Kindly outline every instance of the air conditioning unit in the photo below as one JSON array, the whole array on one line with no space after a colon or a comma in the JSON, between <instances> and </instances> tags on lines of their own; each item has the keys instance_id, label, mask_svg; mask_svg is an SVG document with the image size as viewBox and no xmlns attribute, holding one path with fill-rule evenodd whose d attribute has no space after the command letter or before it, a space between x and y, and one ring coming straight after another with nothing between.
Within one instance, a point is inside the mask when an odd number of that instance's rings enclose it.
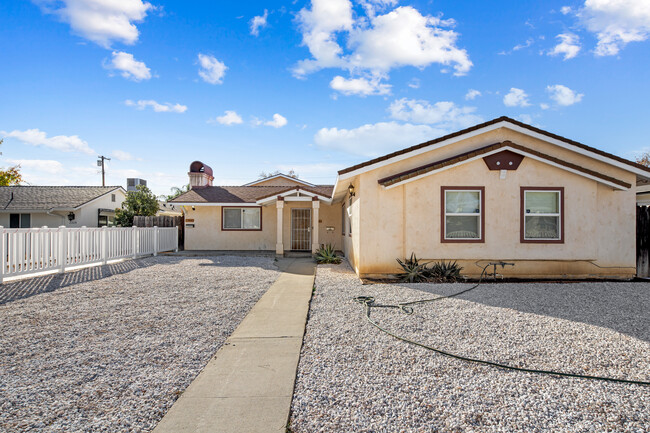
<instances>
[{"instance_id":1,"label":"air conditioning unit","mask_svg":"<svg viewBox=\"0 0 650 433\"><path fill-rule=\"evenodd\" d=\"M135 191L137 190L137 186L140 185L147 186L147 181L143 179L137 178L127 178L127 191Z\"/></svg>"}]
</instances>

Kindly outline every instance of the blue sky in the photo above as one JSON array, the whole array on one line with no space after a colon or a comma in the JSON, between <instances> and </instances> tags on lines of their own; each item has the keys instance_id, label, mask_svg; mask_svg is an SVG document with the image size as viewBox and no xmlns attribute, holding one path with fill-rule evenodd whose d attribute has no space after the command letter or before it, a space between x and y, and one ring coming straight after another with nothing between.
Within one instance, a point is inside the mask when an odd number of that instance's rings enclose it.
<instances>
[{"instance_id":1,"label":"blue sky","mask_svg":"<svg viewBox=\"0 0 650 433\"><path fill-rule=\"evenodd\" d=\"M295 169L302 178L315 183L334 183L337 169L503 115L508 116L630 159L649 147L650 87L649 73L650 2L646 0L528 1L462 1L332 0L284 2L249 2L105 0L13 1L0 3L0 51L4 60L0 72L0 137L5 137L0 165L21 164L26 180L32 184L97 184L102 181L95 162L98 154L109 156L107 183L124 185L126 177L143 177L158 195L187 182L188 163L198 159L213 167L216 184L243 184L258 177L259 172Z\"/></svg>"}]
</instances>

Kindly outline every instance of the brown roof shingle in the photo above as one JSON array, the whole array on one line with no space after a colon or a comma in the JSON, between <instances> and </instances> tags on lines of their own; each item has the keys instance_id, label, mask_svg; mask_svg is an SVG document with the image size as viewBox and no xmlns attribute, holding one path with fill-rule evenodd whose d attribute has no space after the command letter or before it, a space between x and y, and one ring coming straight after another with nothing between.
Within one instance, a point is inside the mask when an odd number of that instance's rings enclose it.
<instances>
[{"instance_id":1,"label":"brown roof shingle","mask_svg":"<svg viewBox=\"0 0 650 433\"><path fill-rule=\"evenodd\" d=\"M173 203L254 203L260 199L270 197L290 190L297 189L314 193L331 198L333 187L332 185L320 185L315 187L289 186L212 186L193 189L184 193L169 202Z\"/></svg>"}]
</instances>

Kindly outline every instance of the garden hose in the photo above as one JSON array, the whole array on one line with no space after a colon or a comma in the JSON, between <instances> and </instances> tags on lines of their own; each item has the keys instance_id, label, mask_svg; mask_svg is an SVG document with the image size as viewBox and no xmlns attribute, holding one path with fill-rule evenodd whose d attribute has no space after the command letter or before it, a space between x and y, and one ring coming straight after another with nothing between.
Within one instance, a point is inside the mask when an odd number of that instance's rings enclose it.
<instances>
[{"instance_id":1,"label":"garden hose","mask_svg":"<svg viewBox=\"0 0 650 433\"><path fill-rule=\"evenodd\" d=\"M615 378L586 375L574 373L518 367L480 359L473 358L451 353L399 335L381 326L371 318L371 308L393 308L398 309L407 315L413 314L413 305L428 303L456 297L479 287L488 267L496 264L490 263L484 267L477 284L469 288L450 295L395 304L375 304L375 299L371 296L358 296L352 299L356 302L364 305L366 319L371 324L383 332L397 339L455 359L511 370L531 373L583 379L604 381L629 384L650 386L650 381L645 381ZM508 263L501 262L497 262L498 265L504 266Z\"/></svg>"}]
</instances>

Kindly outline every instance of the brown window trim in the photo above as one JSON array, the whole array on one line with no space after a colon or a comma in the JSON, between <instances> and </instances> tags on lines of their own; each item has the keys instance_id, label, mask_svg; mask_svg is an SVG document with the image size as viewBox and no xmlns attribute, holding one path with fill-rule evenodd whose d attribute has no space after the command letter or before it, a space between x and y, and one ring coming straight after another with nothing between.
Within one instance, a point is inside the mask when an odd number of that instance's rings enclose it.
<instances>
[{"instance_id":1,"label":"brown window trim","mask_svg":"<svg viewBox=\"0 0 650 433\"><path fill-rule=\"evenodd\" d=\"M530 243L553 244L563 244L565 237L564 210L564 204L565 198L564 187L530 187L522 186L520 189L520 243ZM560 192L560 239L525 239L525 229L524 225L525 219L525 191L545 191Z\"/></svg>"},{"instance_id":2,"label":"brown window trim","mask_svg":"<svg viewBox=\"0 0 650 433\"><path fill-rule=\"evenodd\" d=\"M262 206L222 206L221 211L221 231L262 231L263 227L263 210ZM236 229L224 228L224 209L228 208L244 209L249 208L260 208L260 229L243 229L245 228Z\"/></svg>"},{"instance_id":3,"label":"brown window trim","mask_svg":"<svg viewBox=\"0 0 650 433\"><path fill-rule=\"evenodd\" d=\"M485 243L485 187L481 186L441 186L441 196L440 200L441 204L441 222L440 229L441 243ZM449 190L459 190L480 191L481 199L480 226L480 232L481 230L480 238L476 239L445 239L445 192Z\"/></svg>"}]
</instances>

